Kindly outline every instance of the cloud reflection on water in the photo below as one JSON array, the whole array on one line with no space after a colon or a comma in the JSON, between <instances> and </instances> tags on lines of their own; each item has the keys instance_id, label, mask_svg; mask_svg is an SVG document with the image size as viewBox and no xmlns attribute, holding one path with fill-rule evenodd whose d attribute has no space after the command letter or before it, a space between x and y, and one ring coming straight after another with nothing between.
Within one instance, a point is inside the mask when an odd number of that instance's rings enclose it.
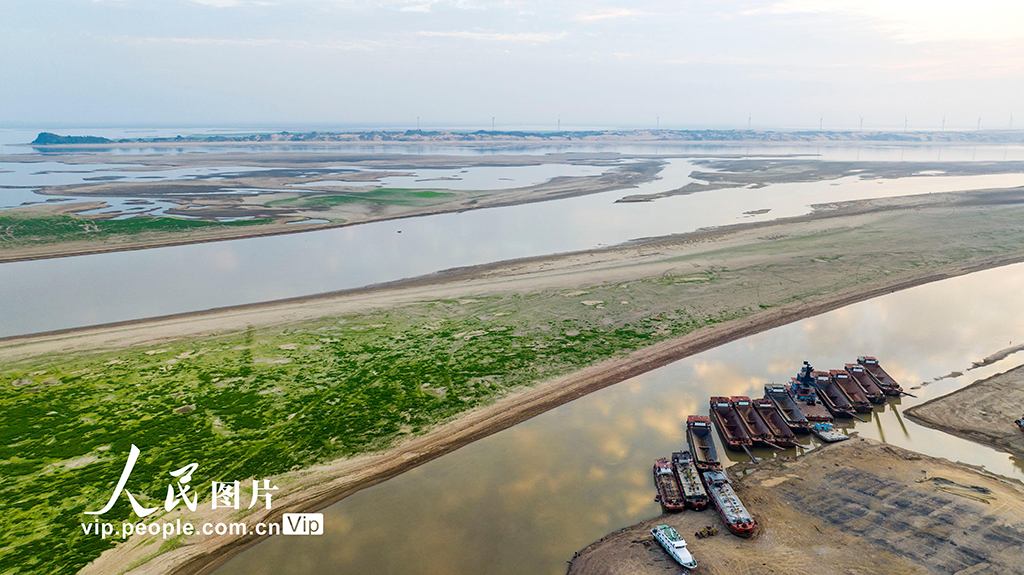
<instances>
[{"instance_id":1,"label":"cloud reflection on water","mask_svg":"<svg viewBox=\"0 0 1024 575\"><path fill-rule=\"evenodd\" d=\"M320 573L328 569L340 573L429 575L445 573L564 573L564 562L576 550L610 531L659 514L650 475L652 460L682 448L685 414L706 412L708 395L761 395L764 382L788 380L806 357L816 368L838 368L862 354L874 354L906 388L968 366L1015 341L1024 341L1024 266L1020 264L914 288L755 335L688 358L572 402L348 498L325 510L325 536L300 538L272 537L223 566L218 575L279 573L286 563L289 573ZM914 392L920 397L896 400L868 415L869 423L843 424L861 434L932 455L983 465L997 473L1024 479L1024 463L1004 454L914 424L901 414L908 407L1018 365L1024 357L1012 356L962 376L932 383Z\"/></svg>"}]
</instances>

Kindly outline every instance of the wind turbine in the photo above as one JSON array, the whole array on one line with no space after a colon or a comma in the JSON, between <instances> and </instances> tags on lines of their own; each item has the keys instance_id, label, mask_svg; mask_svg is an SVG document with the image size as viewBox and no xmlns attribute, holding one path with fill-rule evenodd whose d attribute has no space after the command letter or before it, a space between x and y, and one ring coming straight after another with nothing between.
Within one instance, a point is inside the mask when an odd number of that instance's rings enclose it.
<instances>
[{"instance_id":1,"label":"wind turbine","mask_svg":"<svg viewBox=\"0 0 1024 575\"><path fill-rule=\"evenodd\" d=\"M981 117L979 117L977 123L977 130L980 131L981 119Z\"/></svg>"},{"instance_id":2,"label":"wind turbine","mask_svg":"<svg viewBox=\"0 0 1024 575\"><path fill-rule=\"evenodd\" d=\"M946 120L946 116L944 113L942 120L942 126L941 131L945 132L944 131L944 128Z\"/></svg>"},{"instance_id":3,"label":"wind turbine","mask_svg":"<svg viewBox=\"0 0 1024 575\"><path fill-rule=\"evenodd\" d=\"M904 131L907 132L908 128L908 118L905 114L905 126Z\"/></svg>"},{"instance_id":4,"label":"wind turbine","mask_svg":"<svg viewBox=\"0 0 1024 575\"><path fill-rule=\"evenodd\" d=\"M751 127L752 115L748 115L748 131L752 130L751 129Z\"/></svg>"},{"instance_id":5,"label":"wind turbine","mask_svg":"<svg viewBox=\"0 0 1024 575\"><path fill-rule=\"evenodd\" d=\"M557 131L560 132L560 115L557 120Z\"/></svg>"},{"instance_id":6,"label":"wind turbine","mask_svg":"<svg viewBox=\"0 0 1024 575\"><path fill-rule=\"evenodd\" d=\"M492 115L492 127L491 131L494 132L495 130L495 119Z\"/></svg>"},{"instance_id":7,"label":"wind turbine","mask_svg":"<svg viewBox=\"0 0 1024 575\"><path fill-rule=\"evenodd\" d=\"M420 131L420 118L418 115L416 120L417 122L417 131Z\"/></svg>"},{"instance_id":8,"label":"wind turbine","mask_svg":"<svg viewBox=\"0 0 1024 575\"><path fill-rule=\"evenodd\" d=\"M863 116L859 116L860 122L860 126L859 131L863 131L863 124L864 120Z\"/></svg>"},{"instance_id":9,"label":"wind turbine","mask_svg":"<svg viewBox=\"0 0 1024 575\"><path fill-rule=\"evenodd\" d=\"M823 125L823 115L822 115L819 120L819 131L822 131Z\"/></svg>"},{"instance_id":10,"label":"wind turbine","mask_svg":"<svg viewBox=\"0 0 1024 575\"><path fill-rule=\"evenodd\" d=\"M1013 120L1013 114L1011 113L1010 117L1009 128L1007 129L1012 130Z\"/></svg>"},{"instance_id":11,"label":"wind turbine","mask_svg":"<svg viewBox=\"0 0 1024 575\"><path fill-rule=\"evenodd\" d=\"M656 116L656 129L659 130L660 130L660 116Z\"/></svg>"}]
</instances>

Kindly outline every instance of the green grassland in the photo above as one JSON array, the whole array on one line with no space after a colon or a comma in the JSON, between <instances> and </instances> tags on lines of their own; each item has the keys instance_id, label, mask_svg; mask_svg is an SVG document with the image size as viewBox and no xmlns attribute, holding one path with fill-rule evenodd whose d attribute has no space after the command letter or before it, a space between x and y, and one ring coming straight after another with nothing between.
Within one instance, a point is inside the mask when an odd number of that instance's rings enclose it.
<instances>
[{"instance_id":1,"label":"green grassland","mask_svg":"<svg viewBox=\"0 0 1024 575\"><path fill-rule=\"evenodd\" d=\"M147 232L168 233L184 232L210 228L251 226L269 223L274 220L266 219L255 219L224 222L207 221L168 217L140 217L118 220L95 220L68 215L7 215L0 213L0 248L85 240L106 239L117 236L128 236Z\"/></svg>"},{"instance_id":2,"label":"green grassland","mask_svg":"<svg viewBox=\"0 0 1024 575\"><path fill-rule=\"evenodd\" d=\"M334 192L327 194L305 195L300 197L278 200L267 202L268 207L272 205L297 208L325 208L350 203L363 203L409 206L432 205L445 202L444 198L449 198L456 195L455 193L421 189L389 188L379 188L366 192Z\"/></svg>"},{"instance_id":3,"label":"green grassland","mask_svg":"<svg viewBox=\"0 0 1024 575\"><path fill-rule=\"evenodd\" d=\"M114 543L83 535L79 522L92 518L81 513L102 507L119 475L132 442L143 450L128 488L151 506L161 503L172 470L194 461L200 464L191 485L209 490L209 481L260 478L351 455L383 449L402 438L422 432L515 390L706 326L754 314L760 310L854 288L868 282L905 277L991 257L1024 254L1024 208L985 205L977 208L902 211L851 227L838 226L805 235L778 234L754 244L670 258L679 271L658 277L603 283L577 289L416 303L369 313L325 318L285 327L266 328L113 351L39 356L0 367L0 410L3 414L0 498L0 573L72 574ZM115 522L129 518L130 508L123 498L103 519Z\"/></svg>"},{"instance_id":4,"label":"green grassland","mask_svg":"<svg viewBox=\"0 0 1024 575\"><path fill-rule=\"evenodd\" d=\"M635 289L649 296L677 286L670 278L621 287L602 287L577 297L549 294L456 301L436 301L377 314L333 318L288 329L262 330L150 348L69 357L53 356L0 374L0 402L6 415L2 431L0 472L7 479L0 488L0 527L7 535L0 551L0 565L17 566L11 573L73 573L112 543L83 535L77 523L93 519L82 512L102 506L117 480L131 442L144 451L128 489L148 495L150 506L159 503L171 477L166 472L194 461L201 464L192 483L270 476L319 462L383 448L405 435L419 433L468 409L485 404L514 389L650 343L735 317L738 312L705 313L681 309L662 315L637 314L635 321L608 325L605 305L583 305L580 300L614 298L619 309ZM112 521L128 519L131 510L125 499L103 518ZM174 409L195 405L193 412L176 413ZM710 274L701 283L714 282Z\"/></svg>"}]
</instances>

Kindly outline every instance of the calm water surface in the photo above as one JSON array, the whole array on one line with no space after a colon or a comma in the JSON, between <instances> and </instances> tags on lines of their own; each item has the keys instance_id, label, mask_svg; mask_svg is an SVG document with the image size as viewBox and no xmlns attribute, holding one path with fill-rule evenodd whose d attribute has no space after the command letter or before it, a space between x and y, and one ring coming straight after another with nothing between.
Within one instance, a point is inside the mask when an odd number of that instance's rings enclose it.
<instances>
[{"instance_id":1,"label":"calm water surface","mask_svg":"<svg viewBox=\"0 0 1024 575\"><path fill-rule=\"evenodd\" d=\"M808 213L810 204L896 195L1024 185L1024 174L972 176L928 176L866 181L853 176L835 181L771 185L761 189L740 188L672 197L644 203L614 203L628 194L667 191L692 182L693 160L668 159L658 179L634 188L546 202L388 221L306 233L56 259L0 264L0 337L314 294L416 276L449 268L612 245L633 239L693 231L705 227L771 219ZM744 213L763 209L770 210L758 216Z\"/></svg>"},{"instance_id":2,"label":"calm water surface","mask_svg":"<svg viewBox=\"0 0 1024 575\"><path fill-rule=\"evenodd\" d=\"M455 573L562 574L572 553L609 532L660 514L650 476L651 461L685 447L685 416L706 411L709 395L762 395L763 383L787 381L805 358L818 368L837 368L861 354L877 354L888 371L908 388L958 370L967 375L935 382L915 391L919 398L904 398L877 409L868 422L848 425L848 430L927 454L981 465L999 474L1024 479L1024 463L1005 454L915 424L901 415L904 409L1024 362L1020 354L966 373L972 362L1024 339L1024 265L1016 265L931 284L885 296L739 340L599 391L470 445L377 486L359 492L326 509L324 537L272 537L241 554L219 570L218 575L305 573L436 575ZM718 449L738 460L746 457ZM766 449L757 454L772 457Z\"/></svg>"}]
</instances>

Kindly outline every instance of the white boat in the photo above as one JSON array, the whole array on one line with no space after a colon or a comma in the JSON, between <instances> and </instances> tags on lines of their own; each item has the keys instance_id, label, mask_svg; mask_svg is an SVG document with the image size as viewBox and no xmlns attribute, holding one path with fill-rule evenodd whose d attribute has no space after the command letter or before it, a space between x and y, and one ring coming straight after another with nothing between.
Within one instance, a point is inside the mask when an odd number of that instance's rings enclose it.
<instances>
[{"instance_id":1,"label":"white boat","mask_svg":"<svg viewBox=\"0 0 1024 575\"><path fill-rule=\"evenodd\" d=\"M829 443L841 441L849 439L849 436L835 430L833 425L830 423L822 422L813 424L811 428L812 433L824 441Z\"/></svg>"},{"instance_id":2,"label":"white boat","mask_svg":"<svg viewBox=\"0 0 1024 575\"><path fill-rule=\"evenodd\" d=\"M662 524L650 530L653 536L672 558L685 568L690 569L696 568L697 564L687 548L687 544L674 528L666 524Z\"/></svg>"}]
</instances>

